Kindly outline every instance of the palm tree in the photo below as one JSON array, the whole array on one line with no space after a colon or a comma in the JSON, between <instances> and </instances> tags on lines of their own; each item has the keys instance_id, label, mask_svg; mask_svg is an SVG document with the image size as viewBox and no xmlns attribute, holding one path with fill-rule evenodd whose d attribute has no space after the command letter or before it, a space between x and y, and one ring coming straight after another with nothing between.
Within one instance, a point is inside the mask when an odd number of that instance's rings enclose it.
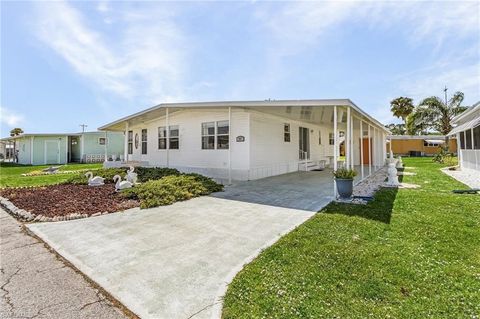
<instances>
[{"instance_id":1,"label":"palm tree","mask_svg":"<svg viewBox=\"0 0 480 319\"><path fill-rule=\"evenodd\" d=\"M20 128L15 128L10 131L10 135L11 137L20 135L24 133L24 131Z\"/></svg>"},{"instance_id":2,"label":"palm tree","mask_svg":"<svg viewBox=\"0 0 480 319\"><path fill-rule=\"evenodd\" d=\"M421 122L428 127L444 135L447 135L452 129L452 124L451 122L452 118L461 113L467 108L461 105L465 95L461 92L456 92L448 102L444 101L440 98L435 96L429 97L421 101L415 112L415 122L418 126ZM446 148L448 149L448 136L446 136Z\"/></svg>"},{"instance_id":3,"label":"palm tree","mask_svg":"<svg viewBox=\"0 0 480 319\"><path fill-rule=\"evenodd\" d=\"M395 99L390 102L392 112L395 117L402 118L403 121L406 126L406 120L408 116L408 115L412 113L414 109L413 101L411 98L405 97L400 97Z\"/></svg>"}]
</instances>

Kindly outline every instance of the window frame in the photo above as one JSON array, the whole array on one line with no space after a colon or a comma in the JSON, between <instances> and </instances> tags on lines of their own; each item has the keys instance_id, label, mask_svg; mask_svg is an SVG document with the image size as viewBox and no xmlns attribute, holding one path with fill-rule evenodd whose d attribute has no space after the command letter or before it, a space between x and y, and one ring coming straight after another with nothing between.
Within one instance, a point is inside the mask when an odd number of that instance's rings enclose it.
<instances>
[{"instance_id":1,"label":"window frame","mask_svg":"<svg viewBox=\"0 0 480 319\"><path fill-rule=\"evenodd\" d=\"M335 145L335 140L334 136L335 137L333 132L329 132L329 145Z\"/></svg>"},{"instance_id":2,"label":"window frame","mask_svg":"<svg viewBox=\"0 0 480 319\"><path fill-rule=\"evenodd\" d=\"M283 134L284 135L283 138L285 143L287 143L291 142L291 128L290 123L284 123Z\"/></svg>"},{"instance_id":3,"label":"window frame","mask_svg":"<svg viewBox=\"0 0 480 319\"><path fill-rule=\"evenodd\" d=\"M103 146L108 145L108 138L104 137L99 137L98 140L98 144ZM105 141L102 144L101 140Z\"/></svg>"},{"instance_id":4,"label":"window frame","mask_svg":"<svg viewBox=\"0 0 480 319\"><path fill-rule=\"evenodd\" d=\"M141 129L141 154L143 155L147 155L148 153L148 130L146 129Z\"/></svg>"},{"instance_id":5,"label":"window frame","mask_svg":"<svg viewBox=\"0 0 480 319\"><path fill-rule=\"evenodd\" d=\"M178 150L180 145L179 140L179 125L170 125L168 128L168 133L169 131L168 138L168 149L174 150ZM176 147L172 147L172 141L175 140L176 140L177 144ZM175 127L176 128L177 133L175 136L171 134Z\"/></svg>"},{"instance_id":6,"label":"window frame","mask_svg":"<svg viewBox=\"0 0 480 319\"><path fill-rule=\"evenodd\" d=\"M133 130L129 130L128 132L127 130L127 154L133 154Z\"/></svg>"},{"instance_id":7,"label":"window frame","mask_svg":"<svg viewBox=\"0 0 480 319\"><path fill-rule=\"evenodd\" d=\"M221 120L217 121L201 122L201 150L228 150L230 147L230 120ZM219 123L227 123L227 127L228 133L219 133ZM219 137L227 137L226 147L219 147ZM209 133L209 129L213 128L213 133ZM206 138L206 144L204 141Z\"/></svg>"}]
</instances>

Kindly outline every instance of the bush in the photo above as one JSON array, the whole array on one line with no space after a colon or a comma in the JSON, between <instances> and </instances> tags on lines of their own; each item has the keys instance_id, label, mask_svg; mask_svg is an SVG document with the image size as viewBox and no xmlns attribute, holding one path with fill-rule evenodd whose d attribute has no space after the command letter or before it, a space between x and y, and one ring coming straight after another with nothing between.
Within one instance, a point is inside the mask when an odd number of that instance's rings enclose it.
<instances>
[{"instance_id":1,"label":"bush","mask_svg":"<svg viewBox=\"0 0 480 319\"><path fill-rule=\"evenodd\" d=\"M450 152L444 147L441 147L439 151L439 152L434 155L432 160L437 163L444 164L446 164L448 166L453 166L456 164L454 155Z\"/></svg>"},{"instance_id":2,"label":"bush","mask_svg":"<svg viewBox=\"0 0 480 319\"><path fill-rule=\"evenodd\" d=\"M127 168L110 168L106 169L102 169L90 170L94 176L99 176L105 178L105 183L114 183L112 178L116 175L120 175L123 178L126 174ZM88 184L88 179L85 175L86 171L85 171L72 176L65 181L66 184Z\"/></svg>"},{"instance_id":3,"label":"bush","mask_svg":"<svg viewBox=\"0 0 480 319\"><path fill-rule=\"evenodd\" d=\"M340 168L333 172L334 177L337 179L353 179L357 174L357 172L355 170L343 168Z\"/></svg>"},{"instance_id":4,"label":"bush","mask_svg":"<svg viewBox=\"0 0 480 319\"><path fill-rule=\"evenodd\" d=\"M166 176L158 180L151 180L129 189L122 191L122 195L128 198L132 198L140 200L140 208L148 208L173 204L174 202L186 200L211 193L213 189L223 189L223 186L216 183L212 180L201 175L195 174L189 174L187 175L174 175Z\"/></svg>"},{"instance_id":5,"label":"bush","mask_svg":"<svg viewBox=\"0 0 480 319\"><path fill-rule=\"evenodd\" d=\"M136 166L135 171L138 175L138 181L141 182L146 182L150 180L158 180L166 176L174 175L176 176L180 175L180 172L176 169L170 168L148 167L137 167Z\"/></svg>"}]
</instances>

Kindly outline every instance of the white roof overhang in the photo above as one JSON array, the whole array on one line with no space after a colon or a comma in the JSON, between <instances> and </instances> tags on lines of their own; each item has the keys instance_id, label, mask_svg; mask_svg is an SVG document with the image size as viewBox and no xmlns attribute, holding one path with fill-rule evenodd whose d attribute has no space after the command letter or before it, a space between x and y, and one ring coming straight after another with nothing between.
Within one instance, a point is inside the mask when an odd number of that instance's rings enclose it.
<instances>
[{"instance_id":1,"label":"white roof overhang","mask_svg":"<svg viewBox=\"0 0 480 319\"><path fill-rule=\"evenodd\" d=\"M454 135L463 131L464 131L480 126L480 117L474 119L462 124L458 126L453 129L448 134L449 136Z\"/></svg>"}]
</instances>

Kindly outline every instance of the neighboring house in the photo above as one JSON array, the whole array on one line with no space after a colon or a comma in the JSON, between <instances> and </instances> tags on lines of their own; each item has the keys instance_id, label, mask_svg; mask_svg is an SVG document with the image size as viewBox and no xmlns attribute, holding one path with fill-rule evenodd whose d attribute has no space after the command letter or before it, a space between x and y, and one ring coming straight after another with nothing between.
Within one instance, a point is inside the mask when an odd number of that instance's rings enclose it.
<instances>
[{"instance_id":1,"label":"neighboring house","mask_svg":"<svg viewBox=\"0 0 480 319\"><path fill-rule=\"evenodd\" d=\"M47 164L63 164L71 162L102 162L107 158L123 158L124 148L124 138L123 133L89 132L81 133L66 133L62 134L58 133L22 134L17 136L1 139L4 141L13 141L15 144L15 149L18 155L18 164L24 164L38 165Z\"/></svg>"},{"instance_id":2,"label":"neighboring house","mask_svg":"<svg viewBox=\"0 0 480 319\"><path fill-rule=\"evenodd\" d=\"M446 138L444 135L392 135L388 137L391 144L391 149L395 155L424 156L432 156L438 153L440 148L441 147L445 146ZM449 151L457 154L457 144L456 139L449 138Z\"/></svg>"},{"instance_id":3,"label":"neighboring house","mask_svg":"<svg viewBox=\"0 0 480 319\"><path fill-rule=\"evenodd\" d=\"M219 179L238 180L252 180L302 170L309 170L326 166L336 169L339 155L340 135L345 135L346 167L357 167L363 177L367 174L384 165L386 156L385 142L388 131L383 125L362 110L347 98L338 100L286 100L207 102L161 104L100 127L99 130L124 132L125 136L125 158L129 161L135 161L151 166L173 167L185 172L196 172Z\"/></svg>"},{"instance_id":4,"label":"neighboring house","mask_svg":"<svg viewBox=\"0 0 480 319\"><path fill-rule=\"evenodd\" d=\"M458 115L452 120L454 128L448 135L451 136L456 136L460 146L459 153L459 164L462 169L472 169L480 171L480 101L462 113Z\"/></svg>"}]
</instances>

